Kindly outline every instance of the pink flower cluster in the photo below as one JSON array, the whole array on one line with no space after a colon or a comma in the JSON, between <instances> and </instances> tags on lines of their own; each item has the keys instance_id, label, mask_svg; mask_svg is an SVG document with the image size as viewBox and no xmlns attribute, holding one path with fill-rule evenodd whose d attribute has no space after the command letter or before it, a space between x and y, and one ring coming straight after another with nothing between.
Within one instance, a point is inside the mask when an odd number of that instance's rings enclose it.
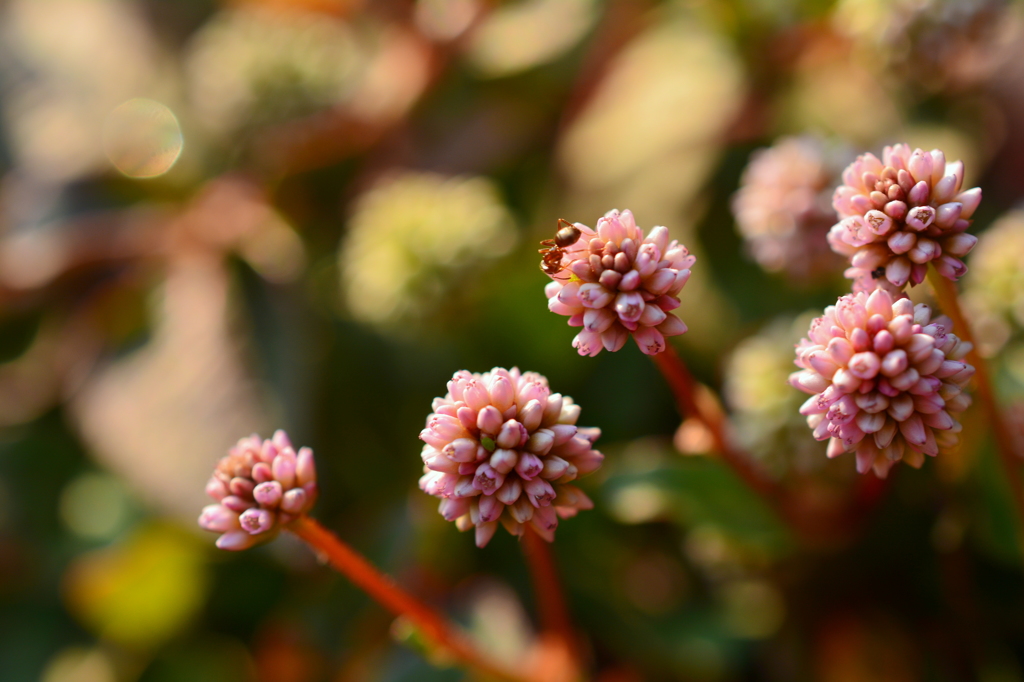
<instances>
[{"instance_id":1,"label":"pink flower cluster","mask_svg":"<svg viewBox=\"0 0 1024 682\"><path fill-rule=\"evenodd\" d=\"M568 325L584 328L572 341L580 355L595 356L603 349L614 351L621 349L629 335L633 336L643 353L653 355L666 349L665 337L682 334L687 331L686 325L670 312L681 305L677 296L689 278L695 259L686 248L673 239L670 243L667 227L654 227L646 238L629 211L612 210L598 221L596 231L580 223L575 224L582 236L575 244L564 249L561 272L545 288L549 310L569 317Z\"/></svg>"},{"instance_id":2,"label":"pink flower cluster","mask_svg":"<svg viewBox=\"0 0 1024 682\"><path fill-rule=\"evenodd\" d=\"M930 261L941 275L955 281L967 271L962 259L975 245L977 238L965 233L982 197L981 188L960 191L965 174L962 161L947 163L942 151L911 150L906 143L884 148L882 161L870 153L861 156L843 171L843 184L836 189L832 203L841 220L828 233L828 242L836 252L852 259L845 276L854 280L854 291L873 291L877 286L896 294L909 282L913 285L923 281Z\"/></svg>"},{"instance_id":3,"label":"pink flower cluster","mask_svg":"<svg viewBox=\"0 0 1024 682\"><path fill-rule=\"evenodd\" d=\"M219 548L227 550L242 550L274 537L281 527L311 509L317 496L316 472L312 449L304 446L296 453L286 433L278 429L271 439L263 440L256 435L241 439L218 464L205 490L217 503L204 508L199 518L199 525L206 530L223 534L216 543Z\"/></svg>"},{"instance_id":4,"label":"pink flower cluster","mask_svg":"<svg viewBox=\"0 0 1024 682\"><path fill-rule=\"evenodd\" d=\"M812 396L800 408L818 440L830 439L827 452L829 457L855 451L858 471L863 473L872 468L879 477L885 477L893 464L902 459L915 468L921 466L925 454L933 456L955 445L961 426L954 416L970 405L970 397L961 391L974 372L974 367L962 360L972 347L950 333L951 323L945 316L932 320L928 305L915 305L906 297L895 300L888 292L880 288L869 295L864 292L846 295L812 322L808 335L798 343L795 364L803 369L790 375L790 384Z\"/></svg>"},{"instance_id":5,"label":"pink flower cluster","mask_svg":"<svg viewBox=\"0 0 1024 682\"><path fill-rule=\"evenodd\" d=\"M420 439L426 443L422 452L425 472L419 482L421 490L442 499L438 510L446 520L455 521L460 531L475 527L476 546L484 547L494 535L499 522L513 535L522 535L526 523L551 542L560 517L565 519L594 506L587 496L569 482L600 467L605 456L592 448L601 430L575 426L581 410L570 398L550 391L546 378L536 373L496 368L482 374L459 371L448 383L448 395L435 399Z\"/></svg>"}]
</instances>

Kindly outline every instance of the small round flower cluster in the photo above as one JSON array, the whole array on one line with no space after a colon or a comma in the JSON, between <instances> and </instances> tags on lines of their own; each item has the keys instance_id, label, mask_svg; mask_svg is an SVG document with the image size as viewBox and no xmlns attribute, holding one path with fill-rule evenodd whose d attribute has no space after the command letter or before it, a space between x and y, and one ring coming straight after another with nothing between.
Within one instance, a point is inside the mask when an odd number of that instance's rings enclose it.
<instances>
[{"instance_id":1,"label":"small round flower cluster","mask_svg":"<svg viewBox=\"0 0 1024 682\"><path fill-rule=\"evenodd\" d=\"M974 246L978 238L965 232L982 198L981 188L960 191L965 172L962 161L947 164L942 151L911 150L906 143L884 148L882 161L870 153L861 156L843 172L843 184L835 190L833 206L841 219L828 233L828 242L837 253L851 258L851 266L845 276L854 280L854 291L869 292L879 287L896 294L909 282L913 285L923 281L930 261L939 274L955 281L967 271L962 259Z\"/></svg>"},{"instance_id":2,"label":"small round flower cluster","mask_svg":"<svg viewBox=\"0 0 1024 682\"><path fill-rule=\"evenodd\" d=\"M312 114L346 102L356 87L362 65L366 57L350 26L317 12L302 11L300 7L290 7L285 11L265 5L245 4L216 13L194 33L184 54L184 75L191 103L197 111L199 123L220 135L236 134L255 126L278 124L296 117Z\"/></svg>"},{"instance_id":3,"label":"small round flower cluster","mask_svg":"<svg viewBox=\"0 0 1024 682\"><path fill-rule=\"evenodd\" d=\"M218 464L205 490L217 503L204 508L199 518L199 525L206 530L223 534L216 543L219 548L227 550L242 550L274 537L280 528L311 509L317 496L316 472L312 449L304 446L296 453L286 433L278 429L271 439L263 440L256 435L241 439Z\"/></svg>"},{"instance_id":4,"label":"small round flower cluster","mask_svg":"<svg viewBox=\"0 0 1024 682\"><path fill-rule=\"evenodd\" d=\"M988 77L998 60L991 59L992 47L1000 41L1000 30L1013 21L1013 4L1004 0L890 0L884 2L866 2L862 0L840 0L836 5L833 17L836 28L854 40L878 67L895 76L907 87L923 87L928 91L962 92Z\"/></svg>"},{"instance_id":5,"label":"small round flower cluster","mask_svg":"<svg viewBox=\"0 0 1024 682\"><path fill-rule=\"evenodd\" d=\"M822 466L823 444L807 438L806 420L797 411L804 398L787 384L787 379L792 371L794 341L804 334L810 322L817 314L805 313L797 317L778 318L762 330L738 343L727 358L724 367L723 394L731 411L733 431L738 443L779 476L790 472L807 473Z\"/></svg>"},{"instance_id":6,"label":"small round flower cluster","mask_svg":"<svg viewBox=\"0 0 1024 682\"><path fill-rule=\"evenodd\" d=\"M448 395L435 399L420 439L426 443L422 452L425 473L419 481L421 490L442 499L438 510L446 520L455 521L461 531L475 526L476 545L483 548L493 536L499 522L513 535L522 535L528 522L546 540L551 541L559 518L567 518L594 506L587 496L569 482L600 467L605 456L592 448L601 430L575 426L581 410L570 398L550 391L546 378L536 373L496 368L482 374L459 371L448 383Z\"/></svg>"},{"instance_id":7,"label":"small round flower cluster","mask_svg":"<svg viewBox=\"0 0 1024 682\"><path fill-rule=\"evenodd\" d=\"M416 334L424 325L445 317L444 310L472 277L511 249L517 237L513 219L503 203L496 185L486 178L450 176L432 173L402 171L383 177L356 200L350 223L337 255L342 293L349 312L357 321L394 333Z\"/></svg>"},{"instance_id":8,"label":"small round flower cluster","mask_svg":"<svg viewBox=\"0 0 1024 682\"><path fill-rule=\"evenodd\" d=\"M596 231L580 223L575 224L582 236L575 244L564 249L561 263L562 269L545 288L549 310L569 317L568 325L584 328L572 341L580 355L596 356L603 348L613 352L621 349L629 335L633 336L643 353L653 355L666 350L665 337L683 334L687 329L686 325L670 312L681 305L677 296L689 278L690 270L696 259L676 239L670 242L667 227L654 227L646 238L629 211L612 210L598 221ZM567 270L570 276L562 279Z\"/></svg>"},{"instance_id":9,"label":"small round flower cluster","mask_svg":"<svg viewBox=\"0 0 1024 682\"><path fill-rule=\"evenodd\" d=\"M954 446L961 427L953 414L965 410L971 399L961 390L976 370L962 359L972 347L949 332L952 323L945 316L931 320L931 310L924 304L915 305L906 297L895 300L886 290L878 289L869 295L863 292L846 295L812 322L808 335L798 344L795 364L803 369L790 375L790 384L812 396L800 408L818 440L831 439L826 453L833 458L845 452L856 452L857 468L861 474L872 468L879 477L885 477L893 464L902 459L915 468L921 466L925 454L933 456Z\"/></svg>"},{"instance_id":10,"label":"small round flower cluster","mask_svg":"<svg viewBox=\"0 0 1024 682\"><path fill-rule=\"evenodd\" d=\"M831 254L825 236L835 220L829 205L830 189L839 168L831 167L822 144L818 140L808 137L785 137L771 147L755 151L742 177L740 188L733 197L732 206L738 228L752 256L768 272L783 272L796 279L805 279L832 271L836 257Z\"/></svg>"}]
</instances>

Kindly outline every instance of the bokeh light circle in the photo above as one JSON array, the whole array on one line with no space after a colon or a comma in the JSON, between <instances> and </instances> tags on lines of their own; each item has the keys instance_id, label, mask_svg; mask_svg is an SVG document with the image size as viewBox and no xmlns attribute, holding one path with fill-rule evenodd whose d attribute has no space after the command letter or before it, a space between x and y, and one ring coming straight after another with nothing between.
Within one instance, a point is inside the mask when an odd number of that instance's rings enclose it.
<instances>
[{"instance_id":1,"label":"bokeh light circle","mask_svg":"<svg viewBox=\"0 0 1024 682\"><path fill-rule=\"evenodd\" d=\"M126 176L139 179L158 177L171 169L180 156L184 145L184 140L180 125L174 113L166 106L154 100L143 98L135 98L120 104L107 115L103 130L103 149L111 163Z\"/></svg>"}]
</instances>

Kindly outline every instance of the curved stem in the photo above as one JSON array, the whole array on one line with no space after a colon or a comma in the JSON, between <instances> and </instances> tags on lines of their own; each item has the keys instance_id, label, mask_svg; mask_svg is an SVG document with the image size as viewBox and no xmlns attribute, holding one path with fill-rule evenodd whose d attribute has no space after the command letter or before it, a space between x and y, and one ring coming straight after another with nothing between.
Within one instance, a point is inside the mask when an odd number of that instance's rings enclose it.
<instances>
[{"instance_id":1,"label":"curved stem","mask_svg":"<svg viewBox=\"0 0 1024 682\"><path fill-rule=\"evenodd\" d=\"M684 418L691 417L699 421L710 433L715 450L745 483L772 506L778 506L782 490L750 456L731 445L726 434L726 420L720 409L704 396L697 395L696 383L685 364L671 345L667 345L666 350L651 357L667 381L676 399L678 409Z\"/></svg>"},{"instance_id":2,"label":"curved stem","mask_svg":"<svg viewBox=\"0 0 1024 682\"><path fill-rule=\"evenodd\" d=\"M972 344L972 350L965 356L975 369L976 392L989 421L995 440L997 450L1010 487L1018 518L1018 536L1021 541L1021 548L1024 553L1024 491L1021 484L1020 461L1015 452L1014 440L997 402L993 383L986 363L980 355L971 328L961 310L956 284L937 273L933 266L928 268L928 280L944 313L952 319L955 331L961 339Z\"/></svg>"},{"instance_id":3,"label":"curved stem","mask_svg":"<svg viewBox=\"0 0 1024 682\"><path fill-rule=\"evenodd\" d=\"M715 451L726 465L772 509L803 541L814 544L842 534L842 515L836 518L819 514L803 505L800 499L788 497L784 488L770 476L759 463L729 440L727 420L715 400L696 389L697 385L673 345L667 345L666 350L650 357L661 371L676 397L676 401L680 414L699 421L711 435Z\"/></svg>"},{"instance_id":4,"label":"curved stem","mask_svg":"<svg viewBox=\"0 0 1024 682\"><path fill-rule=\"evenodd\" d=\"M389 577L377 570L372 564L312 518L302 516L288 525L289 530L327 558L332 566L395 615L405 617L437 645L449 652L463 664L497 680L508 682L533 682L528 678L520 675L489 659L478 651L463 633L433 609L403 590Z\"/></svg>"}]
</instances>

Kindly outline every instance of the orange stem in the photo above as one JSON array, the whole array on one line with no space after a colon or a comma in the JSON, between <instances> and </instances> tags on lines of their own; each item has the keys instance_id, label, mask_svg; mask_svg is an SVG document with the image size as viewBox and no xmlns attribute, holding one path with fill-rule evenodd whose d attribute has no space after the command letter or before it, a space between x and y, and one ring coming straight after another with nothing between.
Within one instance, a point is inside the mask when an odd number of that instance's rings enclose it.
<instances>
[{"instance_id":1,"label":"orange stem","mask_svg":"<svg viewBox=\"0 0 1024 682\"><path fill-rule=\"evenodd\" d=\"M312 518L302 516L289 524L288 529L326 557L332 566L395 615L405 617L438 646L449 652L463 664L495 679L507 682L533 682L529 679L509 670L481 654L462 632L436 611L400 588L391 578L377 570L372 564Z\"/></svg>"},{"instance_id":2,"label":"orange stem","mask_svg":"<svg viewBox=\"0 0 1024 682\"><path fill-rule=\"evenodd\" d=\"M966 356L967 361L974 366L976 391L990 424L1004 471L1008 480L1018 517L1018 532L1021 542L1022 551L1024 551L1024 529L1021 525L1024 521L1024 495L1020 472L1020 461L1015 452L1014 440L997 402L994 386L986 363L979 353L971 328L961 310L956 284L941 275L931 266L928 271L928 280L943 311L952 319L955 331L961 339L972 344L972 349Z\"/></svg>"}]
</instances>

